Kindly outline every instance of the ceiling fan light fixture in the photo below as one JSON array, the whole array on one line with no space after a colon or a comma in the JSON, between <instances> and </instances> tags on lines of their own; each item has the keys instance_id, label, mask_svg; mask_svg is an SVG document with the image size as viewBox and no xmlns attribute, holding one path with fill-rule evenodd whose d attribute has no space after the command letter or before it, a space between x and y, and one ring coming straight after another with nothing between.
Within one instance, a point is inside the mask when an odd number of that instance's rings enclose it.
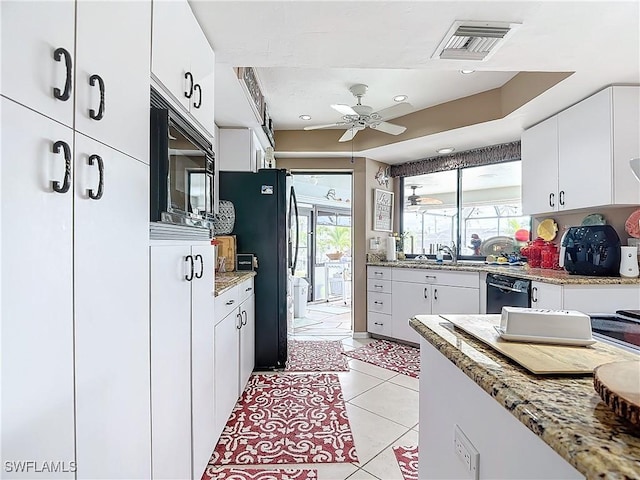
<instances>
[{"instance_id":1,"label":"ceiling fan light fixture","mask_svg":"<svg viewBox=\"0 0 640 480\"><path fill-rule=\"evenodd\" d=\"M393 101L398 102L403 102L407 100L408 98L408 96L403 94L404 95L397 95L393 97Z\"/></svg>"},{"instance_id":2,"label":"ceiling fan light fixture","mask_svg":"<svg viewBox=\"0 0 640 480\"><path fill-rule=\"evenodd\" d=\"M435 151L439 154L447 154L451 153L456 150L455 149L454 147L445 147L437 150Z\"/></svg>"},{"instance_id":3,"label":"ceiling fan light fixture","mask_svg":"<svg viewBox=\"0 0 640 480\"><path fill-rule=\"evenodd\" d=\"M301 120L308 121L312 119L312 117L311 116L307 114L302 114L304 115L300 115L299 117Z\"/></svg>"}]
</instances>

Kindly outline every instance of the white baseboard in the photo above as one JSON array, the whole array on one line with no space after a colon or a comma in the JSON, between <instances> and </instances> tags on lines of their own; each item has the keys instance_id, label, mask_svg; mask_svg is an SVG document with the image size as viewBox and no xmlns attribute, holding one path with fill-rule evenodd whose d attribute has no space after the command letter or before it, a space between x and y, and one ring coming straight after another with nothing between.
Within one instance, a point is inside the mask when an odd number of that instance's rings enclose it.
<instances>
[{"instance_id":1,"label":"white baseboard","mask_svg":"<svg viewBox=\"0 0 640 480\"><path fill-rule=\"evenodd\" d=\"M357 339L364 339L369 338L371 337L369 333L367 332L353 332L352 334L352 338Z\"/></svg>"}]
</instances>

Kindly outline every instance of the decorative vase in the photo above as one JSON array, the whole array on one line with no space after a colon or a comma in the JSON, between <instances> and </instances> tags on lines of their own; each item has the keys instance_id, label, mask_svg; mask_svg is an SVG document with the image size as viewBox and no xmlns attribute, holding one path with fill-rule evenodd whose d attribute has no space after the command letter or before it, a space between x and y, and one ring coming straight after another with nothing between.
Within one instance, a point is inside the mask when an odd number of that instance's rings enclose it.
<instances>
[{"instance_id":1,"label":"decorative vase","mask_svg":"<svg viewBox=\"0 0 640 480\"><path fill-rule=\"evenodd\" d=\"M235 208L232 202L224 200L219 200L219 213L214 216L213 228L214 230L214 236L223 235L228 235L232 233L235 222Z\"/></svg>"},{"instance_id":2,"label":"decorative vase","mask_svg":"<svg viewBox=\"0 0 640 480\"><path fill-rule=\"evenodd\" d=\"M620 269L619 271L621 276L634 278L639 276L639 268L637 254L637 248L634 246L621 246L621 254Z\"/></svg>"}]
</instances>

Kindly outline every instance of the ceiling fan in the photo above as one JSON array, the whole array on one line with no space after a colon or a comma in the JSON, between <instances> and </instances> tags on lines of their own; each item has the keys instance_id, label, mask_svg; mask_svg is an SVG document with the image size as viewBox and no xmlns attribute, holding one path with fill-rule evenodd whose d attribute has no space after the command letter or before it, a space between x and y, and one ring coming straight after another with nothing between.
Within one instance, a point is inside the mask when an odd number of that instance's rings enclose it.
<instances>
[{"instance_id":1,"label":"ceiling fan","mask_svg":"<svg viewBox=\"0 0 640 480\"><path fill-rule=\"evenodd\" d=\"M412 194L407 197L407 207L414 207L422 205L438 205L443 204L442 200L424 195L417 195L415 190L421 187L417 185L413 185L409 187L412 189Z\"/></svg>"},{"instance_id":2,"label":"ceiling fan","mask_svg":"<svg viewBox=\"0 0 640 480\"><path fill-rule=\"evenodd\" d=\"M357 98L357 104L353 106L349 106L344 104L334 104L330 106L343 115L342 120L335 123L305 127L304 130L310 130L330 128L346 128L345 132L338 141L341 142L352 140L358 132L368 127L392 135L399 135L405 131L406 127L384 121L385 119L405 115L414 109L409 102L402 102L392 106L374 112L372 107L366 105L362 105L361 101L369 86L362 84L355 84L348 89Z\"/></svg>"}]
</instances>

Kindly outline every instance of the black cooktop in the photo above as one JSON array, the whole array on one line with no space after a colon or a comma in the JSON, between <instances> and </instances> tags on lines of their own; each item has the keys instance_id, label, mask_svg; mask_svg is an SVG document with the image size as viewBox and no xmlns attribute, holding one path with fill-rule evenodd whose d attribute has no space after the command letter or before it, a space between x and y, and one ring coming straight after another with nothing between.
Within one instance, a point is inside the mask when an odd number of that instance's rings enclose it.
<instances>
[{"instance_id":1,"label":"black cooktop","mask_svg":"<svg viewBox=\"0 0 640 480\"><path fill-rule=\"evenodd\" d=\"M595 314L590 316L591 320L592 332L611 340L615 343L619 343L630 348L640 349L640 310L619 310L614 314Z\"/></svg>"}]
</instances>

